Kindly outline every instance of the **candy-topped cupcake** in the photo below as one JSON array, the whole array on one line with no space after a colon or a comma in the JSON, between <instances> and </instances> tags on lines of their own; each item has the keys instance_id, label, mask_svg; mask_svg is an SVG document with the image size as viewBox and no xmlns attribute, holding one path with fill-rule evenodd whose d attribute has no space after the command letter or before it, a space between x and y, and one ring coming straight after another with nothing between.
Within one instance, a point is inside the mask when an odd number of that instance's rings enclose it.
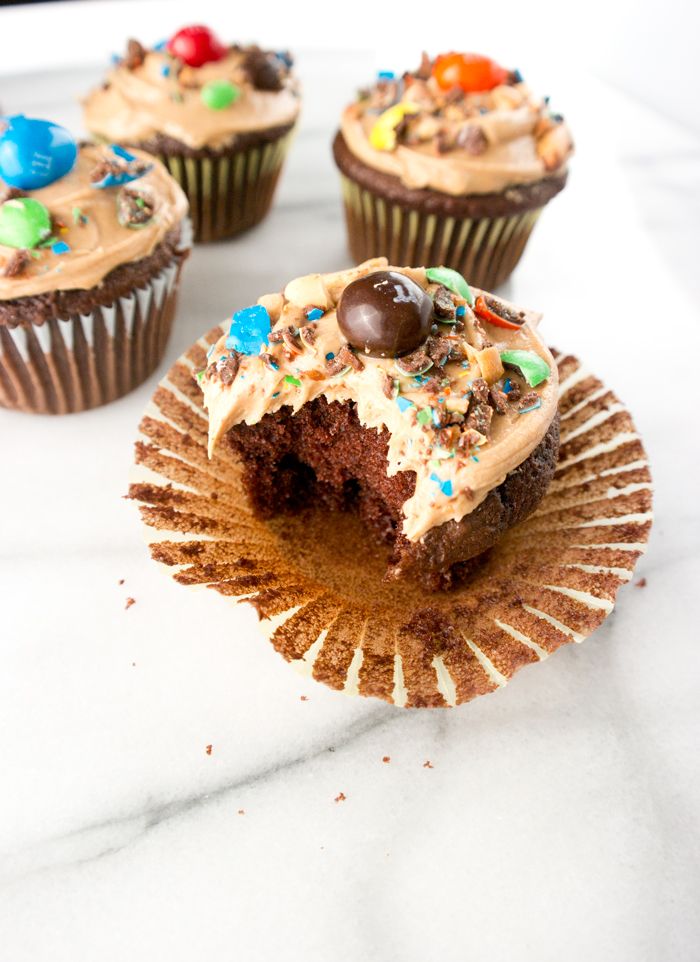
<instances>
[{"instance_id":1,"label":"candy-topped cupcake","mask_svg":"<svg viewBox=\"0 0 700 962\"><path fill-rule=\"evenodd\" d=\"M125 56L116 62L102 87L90 93L84 104L84 124L96 138L146 150L162 160L188 196L196 240L207 241L229 238L257 224L267 214L300 109L299 88L290 71L292 61L288 54L263 51L257 47L226 46L205 26L189 26L179 31L170 39L151 50L132 39Z\"/></svg>"},{"instance_id":2,"label":"candy-topped cupcake","mask_svg":"<svg viewBox=\"0 0 700 962\"><path fill-rule=\"evenodd\" d=\"M161 163L141 150L127 151L116 145L78 146L68 130L46 121L17 116L6 119L0 142L0 406L37 413L68 413L96 407L131 391L155 369L163 354L175 311L180 270L190 246L186 196Z\"/></svg>"},{"instance_id":3,"label":"candy-topped cupcake","mask_svg":"<svg viewBox=\"0 0 700 962\"><path fill-rule=\"evenodd\" d=\"M419 266L438 262L463 273L471 283L491 290L504 282L517 264L536 220L547 202L563 188L574 143L562 117L551 112L546 99L532 94L517 71L507 71L487 57L466 53L449 53L430 60L425 53L420 68L399 78L385 73L345 111L332 150L342 178L351 253L357 262L381 254L393 262Z\"/></svg>"},{"instance_id":4,"label":"candy-topped cupcake","mask_svg":"<svg viewBox=\"0 0 700 962\"><path fill-rule=\"evenodd\" d=\"M337 511L354 508L373 534L394 548L387 578L417 580L429 589L445 588L464 573L468 564L538 506L554 473L559 440L557 374L553 360L537 330L539 316L469 287L459 273L446 268L394 268L381 258L350 271L296 278L281 293L263 296L256 305L234 314L228 332L211 347L207 367L198 374L209 415L209 451L213 455L222 444L242 458L244 484L255 514L264 518L318 504Z\"/></svg>"}]
</instances>

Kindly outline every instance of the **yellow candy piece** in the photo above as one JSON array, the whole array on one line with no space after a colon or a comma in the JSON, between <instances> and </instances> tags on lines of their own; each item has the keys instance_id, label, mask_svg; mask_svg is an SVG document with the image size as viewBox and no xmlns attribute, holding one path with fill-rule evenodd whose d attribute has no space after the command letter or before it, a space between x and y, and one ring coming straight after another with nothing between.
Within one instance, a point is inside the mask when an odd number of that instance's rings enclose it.
<instances>
[{"instance_id":1,"label":"yellow candy piece","mask_svg":"<svg viewBox=\"0 0 700 962\"><path fill-rule=\"evenodd\" d=\"M416 113L419 109L417 105L409 103L397 103L382 113L377 120L371 130L369 137L370 144L376 149L383 150L393 150L396 146L396 133L395 129L406 114L411 113Z\"/></svg>"}]
</instances>

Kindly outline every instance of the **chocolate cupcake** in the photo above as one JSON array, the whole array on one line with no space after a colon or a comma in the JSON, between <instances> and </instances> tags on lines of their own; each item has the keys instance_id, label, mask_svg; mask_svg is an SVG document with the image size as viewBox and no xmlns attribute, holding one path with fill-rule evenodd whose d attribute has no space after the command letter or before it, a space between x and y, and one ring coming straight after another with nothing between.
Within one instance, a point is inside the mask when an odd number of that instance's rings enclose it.
<instances>
[{"instance_id":1,"label":"chocolate cupcake","mask_svg":"<svg viewBox=\"0 0 700 962\"><path fill-rule=\"evenodd\" d=\"M90 93L84 104L84 124L95 138L145 150L159 158L188 196L196 242L230 238L258 224L268 212L300 109L299 88L290 71L290 55L263 51L257 47L224 46L207 27L195 26L181 29L171 39L150 50L131 39L125 57L115 63L102 87Z\"/></svg>"},{"instance_id":2,"label":"chocolate cupcake","mask_svg":"<svg viewBox=\"0 0 700 962\"><path fill-rule=\"evenodd\" d=\"M358 262L383 254L392 262L417 266L440 263L461 272L473 284L491 290L507 280L520 259L531 231L544 206L566 185L567 162L573 151L572 138L562 118L549 110L547 100L532 95L517 71L509 73L489 59L478 55L449 53L432 61L424 53L421 67L398 78L385 74L345 110L332 150L341 174L351 255Z\"/></svg>"},{"instance_id":3,"label":"chocolate cupcake","mask_svg":"<svg viewBox=\"0 0 700 962\"><path fill-rule=\"evenodd\" d=\"M186 197L159 161L141 151L128 152L116 146L77 146L68 131L47 121L10 117L0 138L0 329L0 406L29 412L60 414L94 408L128 393L153 372L163 355L175 311L180 271L190 246Z\"/></svg>"},{"instance_id":4,"label":"chocolate cupcake","mask_svg":"<svg viewBox=\"0 0 700 962\"><path fill-rule=\"evenodd\" d=\"M235 313L228 333L210 348L208 365L199 376L209 417L209 453L226 446L243 464L243 484L255 516L265 519L317 505L335 511L355 510L375 538L393 547L386 579L419 581L428 591L446 588L466 573L477 558L539 505L553 475L558 449L557 376L552 357L536 331L539 316L469 287L459 273L446 268L393 268L379 258L350 271L297 278L280 293L262 297L256 306Z\"/></svg>"}]
</instances>

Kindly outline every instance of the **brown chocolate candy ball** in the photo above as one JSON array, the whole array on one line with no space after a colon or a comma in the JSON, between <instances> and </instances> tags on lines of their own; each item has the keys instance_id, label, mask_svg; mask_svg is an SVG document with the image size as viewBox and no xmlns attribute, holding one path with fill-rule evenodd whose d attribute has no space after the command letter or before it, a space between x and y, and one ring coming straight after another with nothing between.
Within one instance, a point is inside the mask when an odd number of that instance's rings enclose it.
<instances>
[{"instance_id":1,"label":"brown chocolate candy ball","mask_svg":"<svg viewBox=\"0 0 700 962\"><path fill-rule=\"evenodd\" d=\"M373 357L400 357L411 353L425 341L430 331L433 305L430 296L414 281L405 275L394 271L378 271L360 277L348 285L342 293L337 310L337 319L340 330L351 346L360 352Z\"/></svg>"}]
</instances>

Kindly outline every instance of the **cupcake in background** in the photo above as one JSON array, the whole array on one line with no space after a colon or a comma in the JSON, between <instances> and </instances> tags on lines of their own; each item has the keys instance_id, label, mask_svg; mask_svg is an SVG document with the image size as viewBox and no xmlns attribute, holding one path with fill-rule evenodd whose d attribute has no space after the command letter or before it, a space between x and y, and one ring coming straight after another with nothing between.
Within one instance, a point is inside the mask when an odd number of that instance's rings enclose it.
<instances>
[{"instance_id":1,"label":"cupcake in background","mask_svg":"<svg viewBox=\"0 0 700 962\"><path fill-rule=\"evenodd\" d=\"M390 262L418 266L438 263L461 272L474 285L491 290L506 281L520 259L533 226L547 202L565 186L573 142L563 118L549 111L547 99L532 94L517 71L509 72L490 59L476 54L450 53L431 60L424 53L420 68L399 78L385 72L345 110L332 149L341 173L351 255L357 263L376 256L387 256Z\"/></svg>"},{"instance_id":2,"label":"cupcake in background","mask_svg":"<svg viewBox=\"0 0 700 962\"><path fill-rule=\"evenodd\" d=\"M60 414L91 409L127 394L151 374L163 356L175 310L181 268L191 246L186 196L161 163L141 150L127 151L116 145L78 146L69 131L47 121L16 116L7 118L0 139L0 401L2 407L36 413Z\"/></svg>"},{"instance_id":3,"label":"cupcake in background","mask_svg":"<svg viewBox=\"0 0 700 962\"><path fill-rule=\"evenodd\" d=\"M157 156L180 184L188 197L196 242L227 239L258 224L268 212L300 109L299 88L290 71L292 61L288 54L267 52L255 47L225 46L207 27L191 26L178 31L171 39L150 50L130 39L126 55L115 63L102 87L93 91L84 102L84 124L96 139L145 150Z\"/></svg>"}]
</instances>

